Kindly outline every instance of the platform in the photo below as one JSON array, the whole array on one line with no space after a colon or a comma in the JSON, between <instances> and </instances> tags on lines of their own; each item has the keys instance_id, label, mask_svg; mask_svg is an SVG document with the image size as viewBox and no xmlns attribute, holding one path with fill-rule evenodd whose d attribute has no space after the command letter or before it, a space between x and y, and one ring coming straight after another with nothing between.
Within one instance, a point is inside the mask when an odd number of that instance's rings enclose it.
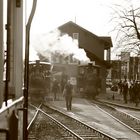
<instances>
[{"instance_id":1,"label":"platform","mask_svg":"<svg viewBox=\"0 0 140 140\"><path fill-rule=\"evenodd\" d=\"M123 95L118 93L119 92L111 91L108 87L106 94L101 94L96 97L97 100L103 101L108 103L115 104L119 106L124 106L122 107L130 108L138 110L140 110L140 102L137 107L135 104L135 103L129 101L129 94L127 98L128 100L127 104L125 103L124 103L123 99Z\"/></svg>"}]
</instances>

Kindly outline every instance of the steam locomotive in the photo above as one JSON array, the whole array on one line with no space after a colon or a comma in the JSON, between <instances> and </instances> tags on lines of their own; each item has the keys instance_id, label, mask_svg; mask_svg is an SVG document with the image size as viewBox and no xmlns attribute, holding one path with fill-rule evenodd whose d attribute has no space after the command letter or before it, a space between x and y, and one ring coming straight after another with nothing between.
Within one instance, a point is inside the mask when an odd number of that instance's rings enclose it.
<instances>
[{"instance_id":1,"label":"steam locomotive","mask_svg":"<svg viewBox=\"0 0 140 140\"><path fill-rule=\"evenodd\" d=\"M99 78L100 76L100 66L96 65L94 65L91 63L87 64L79 65L78 68L78 88L81 94L85 97L91 99L95 99L95 98L99 93L101 89L101 79Z\"/></svg>"},{"instance_id":2,"label":"steam locomotive","mask_svg":"<svg viewBox=\"0 0 140 140\"><path fill-rule=\"evenodd\" d=\"M54 67L50 64L52 63L44 62L40 62L38 59L37 61L29 62L29 99L35 101L39 101L44 100L45 96L47 96L50 90L50 85L51 75L52 67Z\"/></svg>"}]
</instances>

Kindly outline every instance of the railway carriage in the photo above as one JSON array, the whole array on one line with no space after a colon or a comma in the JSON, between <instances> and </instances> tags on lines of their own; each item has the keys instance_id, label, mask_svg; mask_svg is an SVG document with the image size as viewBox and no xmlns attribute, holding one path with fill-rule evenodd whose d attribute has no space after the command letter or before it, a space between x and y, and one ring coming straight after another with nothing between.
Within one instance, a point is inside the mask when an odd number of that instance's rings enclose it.
<instances>
[{"instance_id":1,"label":"railway carriage","mask_svg":"<svg viewBox=\"0 0 140 140\"><path fill-rule=\"evenodd\" d=\"M87 64L79 65L78 68L78 85L77 85L80 92L80 94L81 92L83 96L89 98L89 99L93 99L99 94L101 87L100 71L100 66L96 65L94 65L91 63Z\"/></svg>"},{"instance_id":2,"label":"railway carriage","mask_svg":"<svg viewBox=\"0 0 140 140\"><path fill-rule=\"evenodd\" d=\"M31 62L29 64L29 96L30 100L37 101L43 100L48 94L50 90L50 86L51 76L52 67L51 63L45 62L40 62L38 59L37 61Z\"/></svg>"}]
</instances>

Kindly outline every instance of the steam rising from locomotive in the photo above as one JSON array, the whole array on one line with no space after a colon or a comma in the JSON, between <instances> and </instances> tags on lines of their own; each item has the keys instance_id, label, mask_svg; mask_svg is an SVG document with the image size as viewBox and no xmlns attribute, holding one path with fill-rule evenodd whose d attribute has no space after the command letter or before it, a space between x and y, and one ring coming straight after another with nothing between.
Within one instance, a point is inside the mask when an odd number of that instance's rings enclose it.
<instances>
[{"instance_id":1,"label":"steam rising from locomotive","mask_svg":"<svg viewBox=\"0 0 140 140\"><path fill-rule=\"evenodd\" d=\"M41 56L48 60L48 61L53 63L54 59L53 61L52 56L56 55L56 57L61 57L65 58L71 55L72 59L82 61L80 62L85 62L89 61L89 58L87 57L85 52L84 49L79 48L78 44L78 40L76 39L74 39L67 34L62 34L59 30L55 30L55 31L50 32L47 34L45 34L41 35L34 39L32 46L33 46L37 53L39 57Z\"/></svg>"},{"instance_id":2,"label":"steam rising from locomotive","mask_svg":"<svg viewBox=\"0 0 140 140\"><path fill-rule=\"evenodd\" d=\"M64 68L64 67L59 71L53 70L53 73L51 68L51 67L54 63L58 63L62 64L63 63L68 64L65 62L70 61L67 59L72 59L71 61L76 63L80 61L80 62L84 61L89 61L89 60L84 50L79 48L78 45L78 40L74 39L67 34L63 34L58 30L56 30L47 34L41 35L39 36L33 41L32 46L36 51L38 56L39 61L30 62L30 72L29 70L30 76L29 80L30 90L30 98L34 100L34 102L36 98L38 101L40 97L43 98L50 93L52 80L54 75L51 74L52 72L53 74L59 72L64 73L62 72ZM46 62L50 62L49 64ZM64 76L60 75L62 76L60 79Z\"/></svg>"}]
</instances>

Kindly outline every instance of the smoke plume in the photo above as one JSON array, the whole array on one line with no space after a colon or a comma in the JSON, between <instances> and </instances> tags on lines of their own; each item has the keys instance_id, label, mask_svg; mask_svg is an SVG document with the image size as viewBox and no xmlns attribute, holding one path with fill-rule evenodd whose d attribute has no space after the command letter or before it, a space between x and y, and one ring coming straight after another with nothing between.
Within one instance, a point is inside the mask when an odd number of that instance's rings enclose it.
<instances>
[{"instance_id":1,"label":"smoke plume","mask_svg":"<svg viewBox=\"0 0 140 140\"><path fill-rule=\"evenodd\" d=\"M59 30L55 30L55 31L47 33L48 34L43 34L39 36L34 39L32 45L34 49L35 49L37 53L41 54L43 57L47 58L51 63L51 55L55 53L58 54L62 55L62 56L66 57L70 55L74 56L72 57L80 61L86 62L89 61L89 58L87 57L85 52L84 49L79 48L78 45L78 40L73 39L72 37L67 34L62 34Z\"/></svg>"}]
</instances>

